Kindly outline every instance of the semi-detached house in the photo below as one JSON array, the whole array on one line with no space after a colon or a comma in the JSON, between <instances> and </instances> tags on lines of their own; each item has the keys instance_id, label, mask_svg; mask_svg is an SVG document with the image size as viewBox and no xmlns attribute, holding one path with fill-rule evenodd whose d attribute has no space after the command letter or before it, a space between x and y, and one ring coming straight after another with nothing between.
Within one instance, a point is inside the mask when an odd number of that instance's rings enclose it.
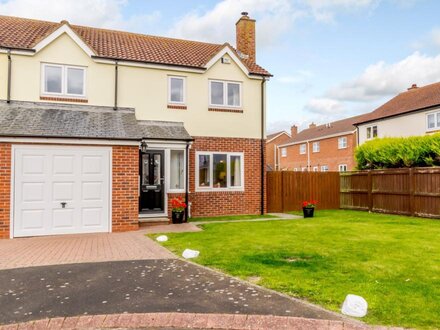
<instances>
[{"instance_id":1,"label":"semi-detached house","mask_svg":"<svg viewBox=\"0 0 440 330\"><path fill-rule=\"evenodd\" d=\"M266 81L270 74L256 63L255 48L255 22L244 12L236 24L237 40L236 49L228 44L215 44L159 37L73 25L65 21L57 23L4 16L0 17L0 238L13 237L136 230L142 222L170 216L170 199L176 196L186 197L189 202L191 216L264 213L264 141L265 95Z\"/></svg>"}]
</instances>

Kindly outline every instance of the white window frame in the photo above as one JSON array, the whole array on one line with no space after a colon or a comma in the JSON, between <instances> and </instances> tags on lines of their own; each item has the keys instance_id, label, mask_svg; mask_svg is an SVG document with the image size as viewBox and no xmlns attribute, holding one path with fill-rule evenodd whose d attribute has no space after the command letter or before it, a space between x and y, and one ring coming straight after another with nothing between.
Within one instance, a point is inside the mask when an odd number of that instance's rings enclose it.
<instances>
[{"instance_id":1,"label":"white window frame","mask_svg":"<svg viewBox=\"0 0 440 330\"><path fill-rule=\"evenodd\" d=\"M344 172L348 171L348 167L347 164L339 164L338 167L339 172Z\"/></svg>"},{"instance_id":2,"label":"white window frame","mask_svg":"<svg viewBox=\"0 0 440 330\"><path fill-rule=\"evenodd\" d=\"M87 93L86 92L87 84L86 86L87 76L87 68L83 66L65 65L61 64L45 63L41 63L41 96L49 96L81 98L86 98ZM46 67L56 67L61 68L61 93L47 92L45 89ZM68 79L67 75L68 69L79 69L83 70L83 94L73 94L67 92L67 83Z\"/></svg>"},{"instance_id":3,"label":"white window frame","mask_svg":"<svg viewBox=\"0 0 440 330\"><path fill-rule=\"evenodd\" d=\"M348 146L348 141L347 137L339 137L338 140L338 149L346 149Z\"/></svg>"},{"instance_id":4,"label":"white window frame","mask_svg":"<svg viewBox=\"0 0 440 330\"><path fill-rule=\"evenodd\" d=\"M244 191L245 184L244 169L244 163L245 161L243 152L212 152L196 151L195 168L195 192L212 191ZM214 154L225 154L227 157L227 187L223 188L217 188L213 187L213 181L214 177L213 173L214 171L213 163L214 159L213 158ZM202 187L199 186L199 155L208 155L210 158L210 187L206 186ZM241 186L231 186L230 160L231 156L241 156Z\"/></svg>"},{"instance_id":5,"label":"white window frame","mask_svg":"<svg viewBox=\"0 0 440 330\"><path fill-rule=\"evenodd\" d=\"M287 149L288 148L285 147L281 148L281 157L287 157Z\"/></svg>"},{"instance_id":6,"label":"white window frame","mask_svg":"<svg viewBox=\"0 0 440 330\"><path fill-rule=\"evenodd\" d=\"M300 144L299 149L299 153L302 154L306 154L307 146L305 143L304 144Z\"/></svg>"},{"instance_id":7,"label":"white window frame","mask_svg":"<svg viewBox=\"0 0 440 330\"><path fill-rule=\"evenodd\" d=\"M168 76L168 104L172 104L185 105L186 103L186 77L182 76ZM172 101L171 98L171 80L174 79L183 80L183 98L182 102Z\"/></svg>"},{"instance_id":8,"label":"white window frame","mask_svg":"<svg viewBox=\"0 0 440 330\"><path fill-rule=\"evenodd\" d=\"M313 142L312 147L312 149L313 153L317 153L320 152L320 143L318 140L317 142Z\"/></svg>"},{"instance_id":9,"label":"white window frame","mask_svg":"<svg viewBox=\"0 0 440 330\"><path fill-rule=\"evenodd\" d=\"M378 137L378 126L376 125L373 125L366 127L366 140L371 140L377 137ZM374 136L374 126L376 129L376 136ZM370 137L368 137L368 132L370 129Z\"/></svg>"},{"instance_id":10,"label":"white window frame","mask_svg":"<svg viewBox=\"0 0 440 330\"><path fill-rule=\"evenodd\" d=\"M426 130L429 131L435 131L440 129L440 127L438 124L438 120L440 116L440 111L436 110L438 111L432 112L430 112L426 114ZM429 116L430 116L433 115L434 117L434 126L433 128L429 128Z\"/></svg>"},{"instance_id":11,"label":"white window frame","mask_svg":"<svg viewBox=\"0 0 440 330\"><path fill-rule=\"evenodd\" d=\"M319 168L318 166L314 166L312 170L314 171L312 172L318 172Z\"/></svg>"},{"instance_id":12,"label":"white window frame","mask_svg":"<svg viewBox=\"0 0 440 330\"><path fill-rule=\"evenodd\" d=\"M328 172L329 170L329 169L328 165L322 165L321 168L321 172Z\"/></svg>"},{"instance_id":13,"label":"white window frame","mask_svg":"<svg viewBox=\"0 0 440 330\"><path fill-rule=\"evenodd\" d=\"M210 79L208 82L209 88L209 93L208 98L209 96L209 106L214 108L218 107L223 108L232 108L236 109L242 107L242 82L237 81L233 81L219 80ZM213 82L218 83L222 83L223 85L223 104L213 104L211 103L212 99L211 94L211 85ZM235 84L239 85L239 105L235 106L228 105L228 99L227 88L228 84Z\"/></svg>"},{"instance_id":14,"label":"white window frame","mask_svg":"<svg viewBox=\"0 0 440 330\"><path fill-rule=\"evenodd\" d=\"M307 172L308 168L307 170L307 167L301 167L301 172Z\"/></svg>"},{"instance_id":15,"label":"white window frame","mask_svg":"<svg viewBox=\"0 0 440 330\"><path fill-rule=\"evenodd\" d=\"M186 179L187 172L186 174L187 162L187 156L184 148L172 148L167 150L165 157L167 158L166 165L167 163L167 171L166 175L168 179L168 192L173 193L182 193L186 191L186 185L187 177ZM171 186L171 151L183 151L183 162L184 172L183 177L184 175L183 182L183 188L179 189L173 188Z\"/></svg>"}]
</instances>

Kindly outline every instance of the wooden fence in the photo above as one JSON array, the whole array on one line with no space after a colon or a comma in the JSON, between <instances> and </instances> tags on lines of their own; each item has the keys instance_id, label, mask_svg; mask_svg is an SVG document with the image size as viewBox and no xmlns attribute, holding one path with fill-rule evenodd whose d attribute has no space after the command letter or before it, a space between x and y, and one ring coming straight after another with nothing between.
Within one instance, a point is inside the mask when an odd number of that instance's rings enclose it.
<instances>
[{"instance_id":1,"label":"wooden fence","mask_svg":"<svg viewBox=\"0 0 440 330\"><path fill-rule=\"evenodd\" d=\"M370 210L368 211L436 218L440 218L440 168L413 168L411 169L396 169L365 171L341 173L340 180L340 204L341 208L347 209Z\"/></svg>"},{"instance_id":2,"label":"wooden fence","mask_svg":"<svg viewBox=\"0 0 440 330\"><path fill-rule=\"evenodd\" d=\"M313 199L318 201L318 208L323 209L339 209L340 203L339 185L340 181L338 172L304 172L282 171L271 171L267 173L267 208L268 212L283 212L301 210L303 201Z\"/></svg>"}]
</instances>

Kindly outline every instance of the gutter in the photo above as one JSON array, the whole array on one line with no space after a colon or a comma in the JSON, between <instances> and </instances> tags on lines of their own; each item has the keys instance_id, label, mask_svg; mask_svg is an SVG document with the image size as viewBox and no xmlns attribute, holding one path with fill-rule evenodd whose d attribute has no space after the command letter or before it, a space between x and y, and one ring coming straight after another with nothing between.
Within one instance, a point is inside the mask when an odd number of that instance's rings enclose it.
<instances>
[{"instance_id":1,"label":"gutter","mask_svg":"<svg viewBox=\"0 0 440 330\"><path fill-rule=\"evenodd\" d=\"M266 77L263 78L261 85L261 177L261 197L260 195L261 202L261 207L260 211L261 215L264 215L265 199L265 156L264 158L265 150L265 89Z\"/></svg>"}]
</instances>

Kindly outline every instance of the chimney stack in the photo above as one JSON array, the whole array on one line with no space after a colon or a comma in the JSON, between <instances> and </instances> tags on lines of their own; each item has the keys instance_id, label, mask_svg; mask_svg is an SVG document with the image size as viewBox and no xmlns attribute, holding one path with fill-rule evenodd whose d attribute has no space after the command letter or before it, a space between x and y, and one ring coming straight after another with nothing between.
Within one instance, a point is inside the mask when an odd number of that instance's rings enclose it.
<instances>
[{"instance_id":1,"label":"chimney stack","mask_svg":"<svg viewBox=\"0 0 440 330\"><path fill-rule=\"evenodd\" d=\"M294 124L291 128L291 136L292 138L298 134L298 127L295 125Z\"/></svg>"},{"instance_id":2,"label":"chimney stack","mask_svg":"<svg viewBox=\"0 0 440 330\"><path fill-rule=\"evenodd\" d=\"M412 84L412 86L407 89L408 91L413 90L418 88L417 84Z\"/></svg>"},{"instance_id":3,"label":"chimney stack","mask_svg":"<svg viewBox=\"0 0 440 330\"><path fill-rule=\"evenodd\" d=\"M256 35L255 28L255 19L250 19L247 12L242 12L241 17L236 24L236 48L240 56L244 59L249 59L252 63L256 63L256 43L255 39Z\"/></svg>"},{"instance_id":4,"label":"chimney stack","mask_svg":"<svg viewBox=\"0 0 440 330\"><path fill-rule=\"evenodd\" d=\"M309 128L315 128L316 126L316 125L313 121L309 126Z\"/></svg>"}]
</instances>

